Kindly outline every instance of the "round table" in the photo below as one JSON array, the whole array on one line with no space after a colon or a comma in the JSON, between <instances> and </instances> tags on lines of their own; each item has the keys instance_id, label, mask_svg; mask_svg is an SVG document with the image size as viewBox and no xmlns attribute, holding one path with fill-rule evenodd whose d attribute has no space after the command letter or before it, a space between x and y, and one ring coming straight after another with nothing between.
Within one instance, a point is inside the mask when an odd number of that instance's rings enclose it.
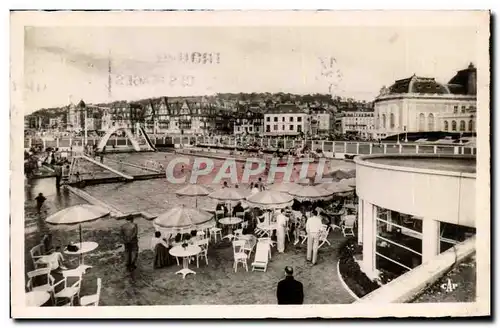
<instances>
[{"instance_id":1,"label":"round table","mask_svg":"<svg viewBox=\"0 0 500 328\"><path fill-rule=\"evenodd\" d=\"M189 261L189 257L199 254L202 250L199 246L195 245L190 245L185 248L184 248L180 245L171 248L169 252L172 256L177 257L181 257L183 260L183 268L177 272L175 273L178 274L182 274L184 280L187 274L195 274L197 273L193 271L188 268Z\"/></svg>"},{"instance_id":2,"label":"round table","mask_svg":"<svg viewBox=\"0 0 500 328\"><path fill-rule=\"evenodd\" d=\"M94 250L98 247L98 243L94 242L81 242L83 243L78 243L72 244L78 247L78 250L73 252L66 249L64 251L65 254L72 255L80 255L80 265L84 270L88 268L92 268L92 266L86 265L84 263L84 259L83 254L90 252Z\"/></svg>"},{"instance_id":3,"label":"round table","mask_svg":"<svg viewBox=\"0 0 500 328\"><path fill-rule=\"evenodd\" d=\"M50 295L48 292L42 291L32 291L26 293L26 306L31 307L38 307L44 304L50 299Z\"/></svg>"},{"instance_id":4,"label":"round table","mask_svg":"<svg viewBox=\"0 0 500 328\"><path fill-rule=\"evenodd\" d=\"M223 237L222 239L228 238L230 240L234 238L234 236L232 230L232 226L240 223L243 222L243 219L236 217L226 217L219 220L220 225L221 224L230 226L229 227L229 234Z\"/></svg>"}]
</instances>

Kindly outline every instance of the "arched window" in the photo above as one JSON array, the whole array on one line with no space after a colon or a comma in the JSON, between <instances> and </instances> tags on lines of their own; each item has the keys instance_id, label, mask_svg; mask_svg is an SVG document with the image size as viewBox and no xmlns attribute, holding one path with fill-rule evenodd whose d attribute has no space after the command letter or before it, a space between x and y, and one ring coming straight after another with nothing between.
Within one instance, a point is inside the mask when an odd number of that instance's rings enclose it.
<instances>
[{"instance_id":1,"label":"arched window","mask_svg":"<svg viewBox=\"0 0 500 328\"><path fill-rule=\"evenodd\" d=\"M431 112L428 116L428 131L434 131L434 116Z\"/></svg>"},{"instance_id":2,"label":"arched window","mask_svg":"<svg viewBox=\"0 0 500 328\"><path fill-rule=\"evenodd\" d=\"M457 131L457 125L456 121L452 121L452 131Z\"/></svg>"},{"instance_id":3,"label":"arched window","mask_svg":"<svg viewBox=\"0 0 500 328\"><path fill-rule=\"evenodd\" d=\"M390 116L390 128L394 128L395 124L395 117L393 113L391 113Z\"/></svg>"},{"instance_id":4,"label":"arched window","mask_svg":"<svg viewBox=\"0 0 500 328\"><path fill-rule=\"evenodd\" d=\"M384 113L382 116L382 126L385 130L386 126L386 116Z\"/></svg>"},{"instance_id":5,"label":"arched window","mask_svg":"<svg viewBox=\"0 0 500 328\"><path fill-rule=\"evenodd\" d=\"M448 121L444 121L444 131L448 131L449 129L449 125Z\"/></svg>"},{"instance_id":6,"label":"arched window","mask_svg":"<svg viewBox=\"0 0 500 328\"><path fill-rule=\"evenodd\" d=\"M425 115L422 113L420 113L419 116L419 131L424 131L425 129Z\"/></svg>"},{"instance_id":7,"label":"arched window","mask_svg":"<svg viewBox=\"0 0 500 328\"><path fill-rule=\"evenodd\" d=\"M461 120L460 123L460 130L461 132L465 132L465 130L466 124L464 120Z\"/></svg>"},{"instance_id":8,"label":"arched window","mask_svg":"<svg viewBox=\"0 0 500 328\"><path fill-rule=\"evenodd\" d=\"M473 121L471 120L469 120L468 125L468 130L472 132L473 132L474 128Z\"/></svg>"}]
</instances>

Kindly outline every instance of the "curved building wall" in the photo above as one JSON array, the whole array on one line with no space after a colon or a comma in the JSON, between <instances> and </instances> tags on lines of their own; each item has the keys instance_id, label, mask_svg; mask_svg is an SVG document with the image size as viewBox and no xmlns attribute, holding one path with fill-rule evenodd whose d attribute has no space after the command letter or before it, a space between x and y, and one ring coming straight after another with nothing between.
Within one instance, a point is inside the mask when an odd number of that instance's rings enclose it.
<instances>
[{"instance_id":1,"label":"curved building wall","mask_svg":"<svg viewBox=\"0 0 500 328\"><path fill-rule=\"evenodd\" d=\"M475 173L463 172L458 165L456 172L452 167L445 170L413 167L400 165L386 164L374 161L378 158L384 158L405 161L422 158L426 158L439 164L440 160L456 158L452 156L442 157L395 155L397 156L364 156L355 158L356 166L356 188L358 196L365 201L384 208L422 218L424 220L428 219L470 227L475 227ZM459 158L471 161L474 157L459 156Z\"/></svg>"}]
</instances>

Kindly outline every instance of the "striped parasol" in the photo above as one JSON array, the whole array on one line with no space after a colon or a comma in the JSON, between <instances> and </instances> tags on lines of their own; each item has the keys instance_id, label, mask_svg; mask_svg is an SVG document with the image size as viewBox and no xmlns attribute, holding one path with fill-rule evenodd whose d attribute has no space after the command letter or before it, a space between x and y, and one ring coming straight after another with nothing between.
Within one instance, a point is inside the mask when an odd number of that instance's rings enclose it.
<instances>
[{"instance_id":1,"label":"striped parasol","mask_svg":"<svg viewBox=\"0 0 500 328\"><path fill-rule=\"evenodd\" d=\"M252 195L247 198L247 202L250 207L257 207L265 210L272 209L278 209L285 208L293 204L293 197L288 194L277 191L269 190L265 190L258 193Z\"/></svg>"},{"instance_id":2,"label":"striped parasol","mask_svg":"<svg viewBox=\"0 0 500 328\"><path fill-rule=\"evenodd\" d=\"M311 202L331 199L333 195L333 192L317 186L304 186L304 187L292 190L288 193L292 196L297 200L302 202L307 201L311 201Z\"/></svg>"},{"instance_id":3,"label":"striped parasol","mask_svg":"<svg viewBox=\"0 0 500 328\"><path fill-rule=\"evenodd\" d=\"M175 207L160 215L153 221L154 226L159 230L169 233L186 233L195 230L213 227L215 223L212 214L195 208L191 208L183 206Z\"/></svg>"}]
</instances>

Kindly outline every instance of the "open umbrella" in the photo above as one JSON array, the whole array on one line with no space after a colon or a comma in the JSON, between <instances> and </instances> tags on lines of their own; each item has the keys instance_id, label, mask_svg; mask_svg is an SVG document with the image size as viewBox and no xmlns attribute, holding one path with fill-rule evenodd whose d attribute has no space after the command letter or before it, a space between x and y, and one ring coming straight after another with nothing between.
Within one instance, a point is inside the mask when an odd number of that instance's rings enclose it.
<instances>
[{"instance_id":1,"label":"open umbrella","mask_svg":"<svg viewBox=\"0 0 500 328\"><path fill-rule=\"evenodd\" d=\"M234 202L240 201L245 199L246 197L250 195L251 191L247 189L233 188L223 188L221 189L213 192L208 195L211 198L228 203L232 206Z\"/></svg>"},{"instance_id":2,"label":"open umbrella","mask_svg":"<svg viewBox=\"0 0 500 328\"><path fill-rule=\"evenodd\" d=\"M356 185L356 178L346 178L348 179L344 179L340 181L340 183L348 186L355 187Z\"/></svg>"},{"instance_id":3,"label":"open umbrella","mask_svg":"<svg viewBox=\"0 0 500 328\"><path fill-rule=\"evenodd\" d=\"M258 207L262 209L278 209L287 207L293 205L293 197L287 194L277 191L265 190L258 193L252 195L247 198L247 202L249 206L254 207Z\"/></svg>"},{"instance_id":4,"label":"open umbrella","mask_svg":"<svg viewBox=\"0 0 500 328\"><path fill-rule=\"evenodd\" d=\"M46 222L52 224L57 225L59 224L68 225L79 224L80 244L82 243L82 232L81 223L96 220L105 216L111 212L103 207L87 204L83 204L70 207L62 210L50 216L46 220Z\"/></svg>"},{"instance_id":5,"label":"open umbrella","mask_svg":"<svg viewBox=\"0 0 500 328\"><path fill-rule=\"evenodd\" d=\"M197 184L188 184L188 185L176 191L177 196L194 196L195 198L195 207L197 207L197 196L206 196L210 194L209 190Z\"/></svg>"},{"instance_id":6,"label":"open umbrella","mask_svg":"<svg viewBox=\"0 0 500 328\"><path fill-rule=\"evenodd\" d=\"M317 186L318 187L325 189L334 193L334 194L350 192L354 188L344 183L337 182L333 182L331 183L323 183Z\"/></svg>"},{"instance_id":7,"label":"open umbrella","mask_svg":"<svg viewBox=\"0 0 500 328\"><path fill-rule=\"evenodd\" d=\"M305 178L303 178L297 181L298 184L301 185L305 186L313 184L312 183L312 179L307 177Z\"/></svg>"},{"instance_id":8,"label":"open umbrella","mask_svg":"<svg viewBox=\"0 0 500 328\"><path fill-rule=\"evenodd\" d=\"M352 177L352 175L347 171L339 169L339 170L332 171L325 174L324 175L323 177L326 178L331 178L337 181L338 181Z\"/></svg>"},{"instance_id":9,"label":"open umbrella","mask_svg":"<svg viewBox=\"0 0 500 328\"><path fill-rule=\"evenodd\" d=\"M211 198L223 201L239 201L246 198L250 193L250 191L246 189L234 188L223 188L221 189L213 192L208 195Z\"/></svg>"},{"instance_id":10,"label":"open umbrella","mask_svg":"<svg viewBox=\"0 0 500 328\"><path fill-rule=\"evenodd\" d=\"M311 202L331 199L333 194L334 193L323 188L316 186L304 186L304 187L292 190L288 193L299 201L303 202L304 201L311 201Z\"/></svg>"},{"instance_id":11,"label":"open umbrella","mask_svg":"<svg viewBox=\"0 0 500 328\"><path fill-rule=\"evenodd\" d=\"M283 182L281 183L277 183L273 184L268 187L269 190L276 191L284 193L287 193L293 189L297 188L301 188L302 186L298 184L294 183L289 183Z\"/></svg>"},{"instance_id":12,"label":"open umbrella","mask_svg":"<svg viewBox=\"0 0 500 328\"><path fill-rule=\"evenodd\" d=\"M198 209L181 206L175 207L160 215L153 221L155 226L162 230L166 230L170 233L186 233L198 229L202 229L212 227L214 226L213 216L209 213Z\"/></svg>"}]
</instances>

